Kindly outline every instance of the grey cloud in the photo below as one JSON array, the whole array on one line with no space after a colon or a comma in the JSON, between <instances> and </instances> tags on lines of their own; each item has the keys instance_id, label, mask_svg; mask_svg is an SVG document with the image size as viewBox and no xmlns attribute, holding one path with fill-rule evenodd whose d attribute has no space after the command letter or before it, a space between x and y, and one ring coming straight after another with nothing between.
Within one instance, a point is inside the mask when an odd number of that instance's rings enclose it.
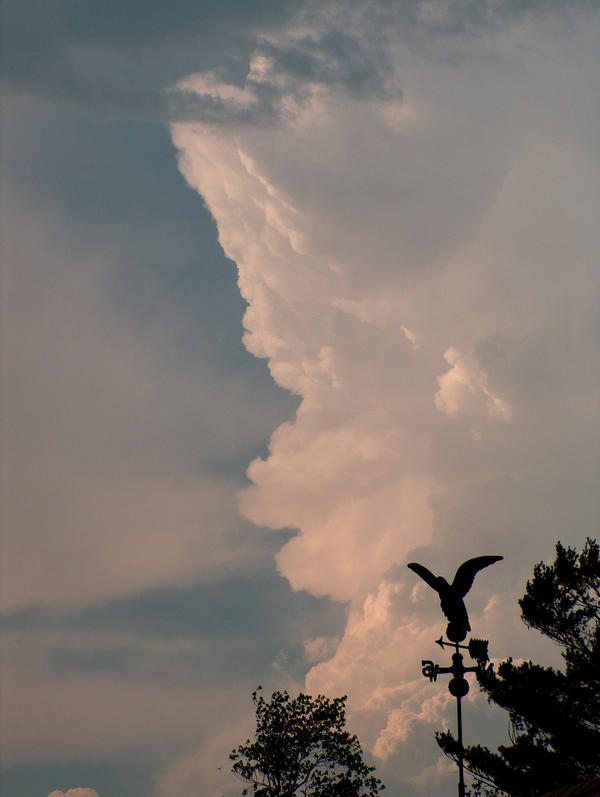
<instances>
[{"instance_id":1,"label":"grey cloud","mask_svg":"<svg viewBox=\"0 0 600 797\"><path fill-rule=\"evenodd\" d=\"M132 762L104 760L88 760L81 762L44 762L6 767L2 770L1 781L2 787L6 794L28 797L44 797L55 789L66 791L70 784L77 783L92 784L101 797L110 797L114 795L127 795L127 797L147 797L152 788L152 777L148 762Z\"/></svg>"},{"instance_id":2,"label":"grey cloud","mask_svg":"<svg viewBox=\"0 0 600 797\"><path fill-rule=\"evenodd\" d=\"M264 678L275 660L283 656L286 671L301 679L308 668L302 647L303 639L336 636L344 626L345 606L302 592L292 592L287 581L273 571L268 549L263 567L248 569L221 580L206 580L190 587L165 587L146 591L130 597L95 604L84 609L60 610L38 604L6 611L0 616L0 632L7 638L16 635L38 645L43 656L47 672L56 678L100 676L123 681L175 683L192 687L203 684Z\"/></svg>"},{"instance_id":3,"label":"grey cloud","mask_svg":"<svg viewBox=\"0 0 600 797\"><path fill-rule=\"evenodd\" d=\"M166 93L166 115L170 121L185 121L197 119L210 124L266 126L276 123L283 112L283 99L291 97L300 104L310 96L316 86L331 92L359 99L400 99L401 91L390 79L392 68L386 52L357 36L328 28L323 32L303 36L297 39L279 41L260 38L252 57L264 57L271 64L267 80L250 76L243 83L255 98L251 104L243 105L210 95L173 89Z\"/></svg>"},{"instance_id":4,"label":"grey cloud","mask_svg":"<svg viewBox=\"0 0 600 797\"><path fill-rule=\"evenodd\" d=\"M367 97L371 99L387 98L398 95L387 86L387 76L393 67L384 51L374 51L358 38L331 28L327 30L319 36L305 36L290 45L277 46L268 42L260 43L257 52L275 60L275 73L288 76L300 86L305 82L321 84L334 91L339 91L354 97Z\"/></svg>"},{"instance_id":5,"label":"grey cloud","mask_svg":"<svg viewBox=\"0 0 600 797\"><path fill-rule=\"evenodd\" d=\"M133 259L114 243L98 247L84 225L77 231L62 219L58 210L34 213L26 205L4 206L6 273L3 313L3 464L10 462L11 471L3 470L3 524L12 530L4 545L5 560L19 561L24 569L18 576L16 563L3 576L3 599L19 601L47 597L55 588L71 601L84 600L93 579L101 594L111 596L114 578L125 592L136 592L138 575L149 585L177 581L181 572L170 575L159 546L168 534L170 561L201 571L213 555L236 558L247 547L256 553L256 539L238 519L234 497L252 449L257 453L275 422L282 420L279 392L265 380L263 368L246 380L241 370L232 375L235 360L216 368L219 335L226 342L229 335L218 328L224 317L202 320L202 304L187 308L148 274L147 260L127 274ZM172 265L182 254L174 234L170 257L166 246L163 265L169 268L172 289L176 273ZM201 297L208 274L194 280L182 273L182 289ZM79 552L79 567L73 573L68 552L76 539ZM219 289L214 286L202 300L219 302ZM154 576L142 564L149 557L154 558ZM129 279L132 295L141 294L136 302L124 294ZM115 557L131 560L126 567L115 567ZM98 574L100 548L107 571ZM237 299L231 317L238 318L242 303ZM213 346L203 345L202 336L215 340Z\"/></svg>"},{"instance_id":6,"label":"grey cloud","mask_svg":"<svg viewBox=\"0 0 600 797\"><path fill-rule=\"evenodd\" d=\"M195 119L222 124L273 124L280 115L281 88L254 84L258 102L250 109L241 110L207 96L177 95L169 90L184 74L215 69L221 78L240 86L246 78L252 53L262 52L275 58L277 72L289 78L284 90L300 96L307 83L316 81L333 91L373 99L400 95L400 89L392 83L386 48L401 41L417 39L434 50L441 37L464 36L505 25L526 15L566 17L595 8L591 0L577 0L572 3L505 0L501 2L431 2L419 0L391 3L384 2L320 3L308 0L301 4L271 0L249 3L232 0L220 3L152 0L141 8L136 1L85 4L67 0L51 4L13 0L3 7L3 71L7 82L16 88L67 100L103 117L157 121L175 121ZM278 34L297 24L313 30L294 41L278 41Z\"/></svg>"},{"instance_id":7,"label":"grey cloud","mask_svg":"<svg viewBox=\"0 0 600 797\"><path fill-rule=\"evenodd\" d=\"M216 581L204 581L192 587L165 587L140 593L131 597L95 604L84 609L70 610L53 610L39 604L5 611L0 617L0 630L36 633L49 629L67 631L90 631L106 633L125 633L132 636L189 637L217 640L227 637L249 638L270 636L282 639L300 639L307 635L322 636L334 635L340 628L344 615L342 605L301 592L292 593L287 581L268 568L239 573L229 578Z\"/></svg>"},{"instance_id":8,"label":"grey cloud","mask_svg":"<svg viewBox=\"0 0 600 797\"><path fill-rule=\"evenodd\" d=\"M54 97L61 97L100 114L142 119L163 119L170 109L163 90L187 72L218 67L231 79L245 74L258 29L267 31L284 23L290 16L290 4L266 0L250 3L231 1L216 4L208 2L191 3L184 0L167 3L157 0L141 6L135 1L82 4L69 0L47 4L31 1L4 3L3 71L9 83L19 88Z\"/></svg>"},{"instance_id":9,"label":"grey cloud","mask_svg":"<svg viewBox=\"0 0 600 797\"><path fill-rule=\"evenodd\" d=\"M257 127L267 126L276 123L281 111L282 92L269 85L248 81L247 85L252 89L255 99L253 103L247 106L242 106L208 94L198 94L194 92L177 89L170 89L163 94L164 104L163 118L172 122L198 120L210 124L241 126L250 124Z\"/></svg>"},{"instance_id":10,"label":"grey cloud","mask_svg":"<svg viewBox=\"0 0 600 797\"><path fill-rule=\"evenodd\" d=\"M502 28L520 21L525 16L549 17L565 21L582 11L593 10L588 0L566 6L559 1L554 4L532 3L460 2L437 3L424 0L409 0L394 4L379 2L367 4L362 2L317 4L309 2L297 7L296 24L300 30L310 30L294 38L276 31L269 37L257 29L257 43L251 55L265 57L270 61L269 76L266 81L254 78L251 71L245 79L236 81L253 92L257 102L243 107L206 94L168 92L167 118L172 121L201 120L212 124L265 126L277 122L281 116L284 97L292 97L300 104L317 86L334 94L365 100L402 100L401 76L395 74L391 52L400 43L415 42L437 58L460 58L458 51L449 56L447 45Z\"/></svg>"},{"instance_id":11,"label":"grey cloud","mask_svg":"<svg viewBox=\"0 0 600 797\"><path fill-rule=\"evenodd\" d=\"M198 583L192 587L154 589L127 599L97 604L84 610L56 611L40 605L5 613L2 624L6 679L13 687L3 715L7 728L19 718L19 732L11 732L6 752L7 763L25 759L34 763L44 748L50 746L54 762L112 755L111 768L144 758L147 772L155 772L159 764L151 751L178 751L201 743L204 734L214 738L216 731L250 713L249 694L260 682L267 688L300 683L311 663L303 656L304 639L339 633L344 621L344 607L302 592L293 593L284 579L273 572L270 559L262 567L248 568L220 581ZM105 795L137 794L111 783ZM46 722L40 718L48 711L57 733L49 738ZM17 782L28 782L27 769L13 773ZM219 754L225 757L235 740L224 742Z\"/></svg>"}]
</instances>

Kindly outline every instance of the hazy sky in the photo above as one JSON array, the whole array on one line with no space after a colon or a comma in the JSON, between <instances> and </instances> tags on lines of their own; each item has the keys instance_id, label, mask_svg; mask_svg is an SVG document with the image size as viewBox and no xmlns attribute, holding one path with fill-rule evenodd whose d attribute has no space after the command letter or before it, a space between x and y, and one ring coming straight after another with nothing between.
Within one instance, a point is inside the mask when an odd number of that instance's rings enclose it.
<instances>
[{"instance_id":1,"label":"hazy sky","mask_svg":"<svg viewBox=\"0 0 600 797\"><path fill-rule=\"evenodd\" d=\"M502 554L505 560L479 575L469 601L474 634L491 638L491 654L557 663L556 652L521 626L516 601L535 562L552 559L555 540L579 546L597 531L599 462L600 16L596 2L482 0L146 2L7 1L3 12L2 359L2 797L235 797L242 787L229 773L227 753L252 730L251 691L257 686L349 695L350 720L393 796L432 797L455 788L452 767L439 756L432 733L455 722L448 691L421 678L420 660L444 655L433 643L445 627L434 595L404 565L415 559L448 576L469 555ZM494 743L503 740L507 722L471 690L465 709L465 740Z\"/></svg>"}]
</instances>

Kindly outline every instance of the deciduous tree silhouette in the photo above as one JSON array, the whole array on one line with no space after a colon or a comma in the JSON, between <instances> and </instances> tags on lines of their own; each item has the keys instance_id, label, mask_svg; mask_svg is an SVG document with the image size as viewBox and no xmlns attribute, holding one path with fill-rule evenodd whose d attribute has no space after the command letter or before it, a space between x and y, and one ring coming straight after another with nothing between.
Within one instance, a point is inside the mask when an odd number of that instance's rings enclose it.
<instances>
[{"instance_id":1,"label":"deciduous tree silhouette","mask_svg":"<svg viewBox=\"0 0 600 797\"><path fill-rule=\"evenodd\" d=\"M330 699L320 694L314 698L304 693L293 699L286 691L275 691L269 702L257 692L252 693L256 712L256 730L253 742L249 738L229 755L233 762L232 771L248 784L241 793L258 797L295 797L376 797L384 787L380 780L373 775L374 768L365 764L359 739L345 730L345 697Z\"/></svg>"},{"instance_id":2,"label":"deciduous tree silhouette","mask_svg":"<svg viewBox=\"0 0 600 797\"><path fill-rule=\"evenodd\" d=\"M465 747L465 766L476 778L472 795L497 795L508 794L512 797L531 797L554 789L600 777L600 549L597 541L588 539L581 552L557 543L555 560L550 566L541 562L535 566L532 579L528 581L525 594L519 603L525 625L538 630L563 648L564 669L560 671L528 662L517 665L510 659L499 664L497 674L489 671L477 677L490 702L508 711L512 730L510 744L499 747L496 753L481 745ZM447 755L456 759L458 744L450 733L437 734L437 742Z\"/></svg>"}]
</instances>

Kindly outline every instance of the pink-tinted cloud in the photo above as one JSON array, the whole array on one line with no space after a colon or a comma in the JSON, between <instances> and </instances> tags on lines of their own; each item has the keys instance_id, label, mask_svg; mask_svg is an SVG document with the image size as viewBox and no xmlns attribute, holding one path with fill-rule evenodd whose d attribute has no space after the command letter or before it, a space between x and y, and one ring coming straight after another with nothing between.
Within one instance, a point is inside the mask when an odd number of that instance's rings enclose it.
<instances>
[{"instance_id":1,"label":"pink-tinted cloud","mask_svg":"<svg viewBox=\"0 0 600 797\"><path fill-rule=\"evenodd\" d=\"M94 788L87 788L77 787L75 788L71 788L66 791L55 790L48 795L48 797L100 797Z\"/></svg>"},{"instance_id":2,"label":"pink-tinted cloud","mask_svg":"<svg viewBox=\"0 0 600 797\"><path fill-rule=\"evenodd\" d=\"M306 679L309 690L351 694L354 718L379 756L402 752L408 770L420 727L436 727L444 717L444 699L421 680L418 663L444 625L431 595L416 593L403 564L415 548L424 562L452 571L469 554L504 553L507 561L479 582L470 597L474 627L480 635L491 632L509 654L521 643L514 603L535 560L550 556L555 539L578 542L593 531L597 500L591 475L598 472L597 326L594 320L598 280L593 265L598 246L598 159L590 131L599 118L590 108L590 70L598 57L592 35L598 20L560 35L526 22L491 34L451 43L444 59L405 42L389 48L404 91L404 102L343 97L321 86L287 96L287 115L278 127L221 129L197 123L173 126L182 174L204 197L217 222L221 245L238 266L240 291L249 304L244 320L247 349L268 361L274 380L303 398L295 420L273 432L268 458L255 460L247 471L252 484L240 496L241 513L257 524L300 530L278 555L278 567L295 588L350 601L347 629L334 657L315 666ZM484 597L492 592L503 609L492 628Z\"/></svg>"}]
</instances>

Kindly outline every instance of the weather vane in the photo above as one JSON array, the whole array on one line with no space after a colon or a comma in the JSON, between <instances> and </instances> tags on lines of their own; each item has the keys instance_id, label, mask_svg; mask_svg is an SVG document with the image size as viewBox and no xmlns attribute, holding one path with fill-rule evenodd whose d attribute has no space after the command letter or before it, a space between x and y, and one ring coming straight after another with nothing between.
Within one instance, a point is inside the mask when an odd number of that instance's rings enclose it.
<instances>
[{"instance_id":1,"label":"weather vane","mask_svg":"<svg viewBox=\"0 0 600 797\"><path fill-rule=\"evenodd\" d=\"M467 644L462 644L471 628L464 600L472 586L477 573L484 568L502 559L502 556L481 556L467 560L458 568L451 585L443 576L436 576L423 565L409 562L408 567L417 574L439 594L442 612L449 621L446 630L447 641L441 636L436 642L443 649L447 647L454 648L451 667L442 667L430 660L422 660L422 674L434 682L439 674L452 674L448 689L457 701L458 750L458 768L459 772L458 791L459 797L465 797L464 770L464 752L462 730L462 713L461 700L469 692L469 685L463 674L467 672L478 672L484 670L488 661L488 640L471 638ZM477 662L477 666L465 667L461 650L467 650L471 658Z\"/></svg>"}]
</instances>

